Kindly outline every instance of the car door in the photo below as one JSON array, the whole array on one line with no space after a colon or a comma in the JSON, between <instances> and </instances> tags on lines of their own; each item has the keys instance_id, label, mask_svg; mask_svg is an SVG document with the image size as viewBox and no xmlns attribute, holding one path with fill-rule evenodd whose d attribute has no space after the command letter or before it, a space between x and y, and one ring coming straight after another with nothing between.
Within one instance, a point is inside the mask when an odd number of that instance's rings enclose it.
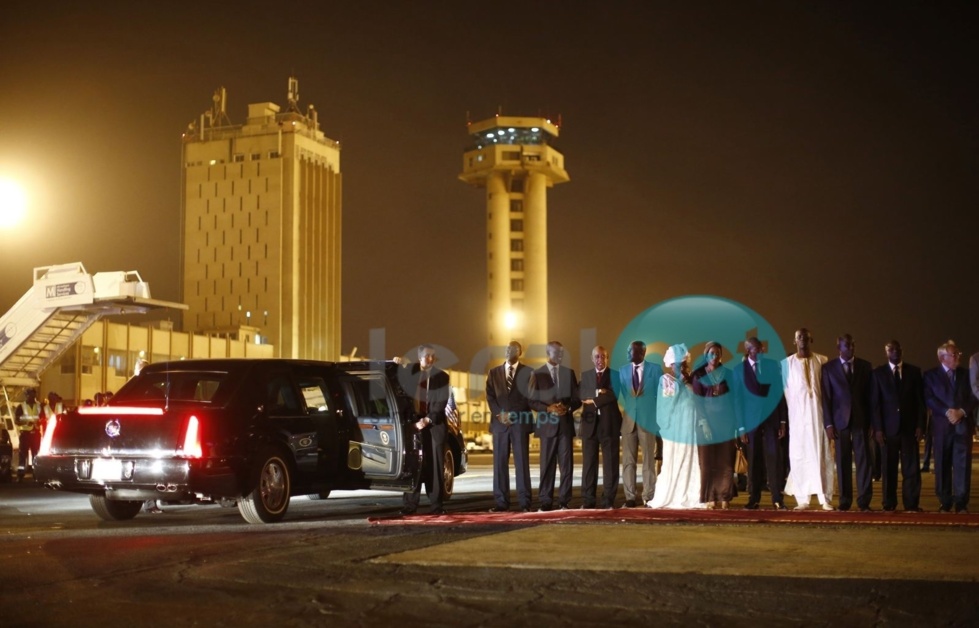
<instances>
[{"instance_id":1,"label":"car door","mask_svg":"<svg viewBox=\"0 0 979 628\"><path fill-rule=\"evenodd\" d=\"M348 469L355 474L371 480L395 479L401 477L404 460L404 447L399 415L393 390L383 373L371 371L345 373L338 378L343 391L347 414L356 422L356 429L350 434L347 456Z\"/></svg>"},{"instance_id":2,"label":"car door","mask_svg":"<svg viewBox=\"0 0 979 628\"><path fill-rule=\"evenodd\" d=\"M314 403L317 398L312 389L313 384L308 380L303 381L310 386L305 390L301 390L292 372L286 369L276 369L268 374L265 386L265 415L269 426L288 447L292 451L296 466L298 484L305 484L316 479L319 462L319 431L315 420L316 416L308 412L305 399L308 394Z\"/></svg>"}]
</instances>

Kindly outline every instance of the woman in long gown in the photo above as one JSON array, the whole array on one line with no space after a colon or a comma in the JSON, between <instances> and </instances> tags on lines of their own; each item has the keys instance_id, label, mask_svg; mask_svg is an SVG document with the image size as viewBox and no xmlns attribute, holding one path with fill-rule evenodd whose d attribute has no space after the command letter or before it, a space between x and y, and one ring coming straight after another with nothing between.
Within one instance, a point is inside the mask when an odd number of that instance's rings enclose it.
<instances>
[{"instance_id":1,"label":"woman in long gown","mask_svg":"<svg viewBox=\"0 0 979 628\"><path fill-rule=\"evenodd\" d=\"M700 397L701 409L700 423L705 440L698 448L702 484L701 489L701 499L709 509L717 505L722 509L727 509L737 490L734 480L736 422L734 416L733 395L730 388L731 371L721 363L723 347L718 343L712 341L707 343L704 354L708 362L693 372L692 381L693 392Z\"/></svg>"},{"instance_id":2,"label":"woman in long gown","mask_svg":"<svg viewBox=\"0 0 979 628\"><path fill-rule=\"evenodd\" d=\"M692 389L690 370L690 356L685 345L679 344L669 348L664 357L664 374L660 379L657 392L657 419L663 440L663 460L653 499L646 504L651 508L680 509L705 508L700 499L701 483L697 446L697 401Z\"/></svg>"}]
</instances>

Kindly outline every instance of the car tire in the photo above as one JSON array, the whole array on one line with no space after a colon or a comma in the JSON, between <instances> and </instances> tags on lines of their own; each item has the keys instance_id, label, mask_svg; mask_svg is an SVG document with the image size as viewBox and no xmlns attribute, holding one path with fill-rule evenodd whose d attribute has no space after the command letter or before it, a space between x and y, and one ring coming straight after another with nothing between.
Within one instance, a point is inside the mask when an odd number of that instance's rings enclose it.
<instances>
[{"instance_id":1,"label":"car tire","mask_svg":"<svg viewBox=\"0 0 979 628\"><path fill-rule=\"evenodd\" d=\"M105 495L93 495L89 496L90 504L93 510L98 517L105 521L124 521L133 519L139 513L143 506L144 501L116 500L106 499Z\"/></svg>"},{"instance_id":2,"label":"car tire","mask_svg":"<svg viewBox=\"0 0 979 628\"><path fill-rule=\"evenodd\" d=\"M443 454L442 498L443 502L449 500L453 494L455 473L456 466L455 461L456 458L453 449L447 445Z\"/></svg>"},{"instance_id":3,"label":"car tire","mask_svg":"<svg viewBox=\"0 0 979 628\"><path fill-rule=\"evenodd\" d=\"M291 492L291 469L287 461L277 450L266 450L257 458L259 462L254 471L252 489L238 501L239 512L246 522L254 524L271 523L279 521L284 517L288 509Z\"/></svg>"},{"instance_id":4,"label":"car tire","mask_svg":"<svg viewBox=\"0 0 979 628\"><path fill-rule=\"evenodd\" d=\"M307 499L315 501L328 499L332 491L324 491L316 494L311 494L307 495Z\"/></svg>"}]
</instances>

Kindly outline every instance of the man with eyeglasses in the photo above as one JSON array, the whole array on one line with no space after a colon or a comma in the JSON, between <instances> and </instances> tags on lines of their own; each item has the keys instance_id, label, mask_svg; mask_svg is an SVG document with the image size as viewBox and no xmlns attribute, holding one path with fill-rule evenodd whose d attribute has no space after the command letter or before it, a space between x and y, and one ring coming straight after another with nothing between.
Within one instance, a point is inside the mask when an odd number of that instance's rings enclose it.
<instances>
[{"instance_id":1,"label":"man with eyeglasses","mask_svg":"<svg viewBox=\"0 0 979 628\"><path fill-rule=\"evenodd\" d=\"M941 505L940 512L949 514L954 506L955 513L967 513L970 489L972 462L972 437L975 430L975 420L973 413L977 404L970 381L969 370L959 365L961 354L954 342L950 340L937 347L939 366L924 373L925 402L932 414L932 432L933 436L935 489Z\"/></svg>"}]
</instances>

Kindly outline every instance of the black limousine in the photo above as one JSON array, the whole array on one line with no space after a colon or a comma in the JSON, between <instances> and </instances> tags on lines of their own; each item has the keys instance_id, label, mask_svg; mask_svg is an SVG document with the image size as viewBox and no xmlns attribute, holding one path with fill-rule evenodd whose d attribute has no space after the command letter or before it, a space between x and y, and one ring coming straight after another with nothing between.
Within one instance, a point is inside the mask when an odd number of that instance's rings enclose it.
<instances>
[{"instance_id":1,"label":"black limousine","mask_svg":"<svg viewBox=\"0 0 979 628\"><path fill-rule=\"evenodd\" d=\"M147 499L175 503L216 503L235 506L249 523L271 523L284 518L292 496L327 497L332 490L376 489L407 492L420 482L423 459L421 440L411 427L416 421L414 403L401 381L405 370L393 362L324 362L278 359L212 359L176 361L148 365L115 394L109 406L80 408L48 422L34 470L35 479L54 489L89 494L92 508L103 520L127 520L136 516ZM450 497L454 477L466 470L467 454L459 428L450 421L445 451L445 497Z\"/></svg>"}]
</instances>

